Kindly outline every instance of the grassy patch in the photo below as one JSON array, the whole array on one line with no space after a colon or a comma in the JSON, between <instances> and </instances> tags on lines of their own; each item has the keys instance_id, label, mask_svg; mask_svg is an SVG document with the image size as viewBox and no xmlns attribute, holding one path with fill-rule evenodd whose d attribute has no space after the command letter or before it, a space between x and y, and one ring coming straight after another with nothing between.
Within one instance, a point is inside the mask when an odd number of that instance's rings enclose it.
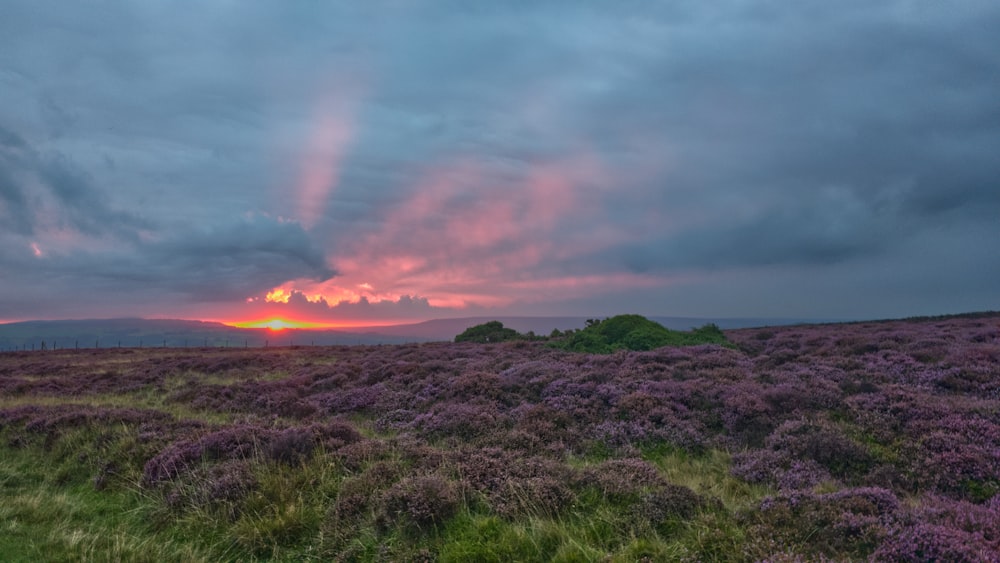
<instances>
[{"instance_id":1,"label":"grassy patch","mask_svg":"<svg viewBox=\"0 0 1000 563\"><path fill-rule=\"evenodd\" d=\"M207 544L211 538L195 538L172 529L157 530L149 525L147 516L155 509L155 502L132 491L95 491L87 480L59 483L55 482L47 459L31 452L4 448L0 466L0 543L0 553L7 562L106 560L115 561L217 561L225 552Z\"/></svg>"}]
</instances>

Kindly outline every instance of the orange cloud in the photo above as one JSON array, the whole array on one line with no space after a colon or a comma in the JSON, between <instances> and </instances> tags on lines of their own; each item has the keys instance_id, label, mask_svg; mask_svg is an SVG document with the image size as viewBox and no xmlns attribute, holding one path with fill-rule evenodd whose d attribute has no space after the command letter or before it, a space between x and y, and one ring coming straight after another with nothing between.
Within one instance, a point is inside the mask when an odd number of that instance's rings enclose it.
<instances>
[{"instance_id":1,"label":"orange cloud","mask_svg":"<svg viewBox=\"0 0 1000 563\"><path fill-rule=\"evenodd\" d=\"M266 294L265 301L273 303L287 303L291 293L281 288L276 288Z\"/></svg>"}]
</instances>

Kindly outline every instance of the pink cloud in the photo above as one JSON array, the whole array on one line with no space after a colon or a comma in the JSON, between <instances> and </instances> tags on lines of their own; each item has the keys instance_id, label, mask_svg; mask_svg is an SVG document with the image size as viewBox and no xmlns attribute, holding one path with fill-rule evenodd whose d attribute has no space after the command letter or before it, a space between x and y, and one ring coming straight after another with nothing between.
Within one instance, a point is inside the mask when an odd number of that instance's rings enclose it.
<instances>
[{"instance_id":1,"label":"pink cloud","mask_svg":"<svg viewBox=\"0 0 1000 563\"><path fill-rule=\"evenodd\" d=\"M433 307L456 309L472 307L501 307L519 301L529 302L600 291L613 284L626 287L650 285L649 279L625 274L602 276L567 277L550 265L615 244L629 235L601 226L603 188L610 183L599 159L585 150L572 157L536 165L514 180L492 174L485 163L465 159L429 170L416 184L412 196L387 210L381 221L382 229L340 246L340 255L333 257L340 276L325 283L292 282L282 288L286 291L297 290L307 295L322 296L330 303L356 303L363 298L373 303L391 302L403 296L420 295Z\"/></svg>"},{"instance_id":2,"label":"pink cloud","mask_svg":"<svg viewBox=\"0 0 1000 563\"><path fill-rule=\"evenodd\" d=\"M458 312L555 301L598 295L614 290L655 287L667 281L650 275L621 272L597 274L567 275L564 265L642 235L642 226L624 230L605 220L604 204L620 175L610 173L595 152L582 149L571 156L534 164L519 175L499 174L488 160L459 159L431 168L416 180L410 196L384 210L375 231L338 240L336 255L328 257L340 275L328 281L291 280L253 302L321 318L389 316L408 318L413 314L444 316ZM302 193L312 199L329 197L332 187L319 188L319 182ZM399 306L415 299L424 307L399 310Z\"/></svg>"},{"instance_id":3,"label":"pink cloud","mask_svg":"<svg viewBox=\"0 0 1000 563\"><path fill-rule=\"evenodd\" d=\"M313 125L300 163L300 175L297 188L298 217L305 228L313 228L321 217L338 183L342 163L356 134L357 112L360 106L361 88L355 84L338 83L335 87L330 87L322 96L312 116Z\"/></svg>"}]
</instances>

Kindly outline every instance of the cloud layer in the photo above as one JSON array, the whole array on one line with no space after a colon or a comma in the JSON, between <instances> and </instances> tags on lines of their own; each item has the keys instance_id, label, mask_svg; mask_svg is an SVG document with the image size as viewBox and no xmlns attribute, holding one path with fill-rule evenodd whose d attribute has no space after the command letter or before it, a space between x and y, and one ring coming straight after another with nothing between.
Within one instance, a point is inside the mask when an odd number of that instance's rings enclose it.
<instances>
[{"instance_id":1,"label":"cloud layer","mask_svg":"<svg viewBox=\"0 0 1000 563\"><path fill-rule=\"evenodd\" d=\"M654 315L727 316L874 317L995 309L1000 301L1000 217L1000 52L1000 6L977 0L951 5L907 1L762 3L532 2L523 5L380 1L348 5L85 2L53 8L19 0L6 3L0 36L0 320L135 315L237 320L283 314L330 322L394 321L493 311L508 314L608 314L631 311Z\"/></svg>"}]
</instances>

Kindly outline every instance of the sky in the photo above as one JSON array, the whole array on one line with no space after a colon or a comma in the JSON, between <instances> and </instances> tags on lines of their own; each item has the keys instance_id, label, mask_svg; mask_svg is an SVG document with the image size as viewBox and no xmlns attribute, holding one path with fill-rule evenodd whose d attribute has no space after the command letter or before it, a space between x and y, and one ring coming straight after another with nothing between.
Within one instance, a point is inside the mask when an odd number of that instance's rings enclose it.
<instances>
[{"instance_id":1,"label":"sky","mask_svg":"<svg viewBox=\"0 0 1000 563\"><path fill-rule=\"evenodd\" d=\"M0 320L145 317L245 322L274 317L332 325L382 324L491 314L607 316L620 313L706 317L881 318L1000 309L1000 4L992 0L780 1L364 1L0 1Z\"/></svg>"}]
</instances>

